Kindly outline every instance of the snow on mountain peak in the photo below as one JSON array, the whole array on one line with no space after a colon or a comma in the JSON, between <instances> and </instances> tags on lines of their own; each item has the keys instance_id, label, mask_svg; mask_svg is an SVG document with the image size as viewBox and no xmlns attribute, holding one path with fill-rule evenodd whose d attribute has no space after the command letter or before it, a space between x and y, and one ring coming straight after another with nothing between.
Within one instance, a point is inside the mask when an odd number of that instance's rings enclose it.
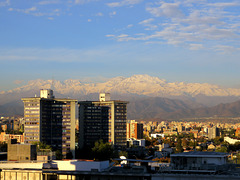
<instances>
[{"instance_id":1,"label":"snow on mountain peak","mask_svg":"<svg viewBox=\"0 0 240 180\"><path fill-rule=\"evenodd\" d=\"M73 79L69 79L62 82L60 81L44 80L38 79L29 81L27 85L23 86L7 92L1 92L1 94L6 93L11 93L23 91L43 89L48 89L53 88L57 92L63 94L70 94L70 93L86 95L92 93L106 92L122 94L134 94L150 96L166 97L175 96L191 96L193 97L201 94L208 96L240 96L240 89L222 88L218 86L205 83L201 84L197 83L175 82L169 83L165 80L157 77L153 77L148 75L134 75L128 78L122 77L116 77L102 83L81 83L80 80Z\"/></svg>"}]
</instances>

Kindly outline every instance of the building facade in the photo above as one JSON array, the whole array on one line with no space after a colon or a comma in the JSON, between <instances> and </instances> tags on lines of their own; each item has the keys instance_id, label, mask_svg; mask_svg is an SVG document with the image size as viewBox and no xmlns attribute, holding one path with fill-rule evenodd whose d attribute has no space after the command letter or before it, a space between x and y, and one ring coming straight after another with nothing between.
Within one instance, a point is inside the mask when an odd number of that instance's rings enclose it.
<instances>
[{"instance_id":1,"label":"building facade","mask_svg":"<svg viewBox=\"0 0 240 180\"><path fill-rule=\"evenodd\" d=\"M17 142L20 143L24 143L24 136L23 135L13 134L6 134L5 132L1 132L0 135L0 142L7 142L12 139L17 139Z\"/></svg>"},{"instance_id":2,"label":"building facade","mask_svg":"<svg viewBox=\"0 0 240 180\"><path fill-rule=\"evenodd\" d=\"M143 139L143 124L141 123L139 123L134 120L128 120L127 123L127 139L132 138L139 139Z\"/></svg>"},{"instance_id":3,"label":"building facade","mask_svg":"<svg viewBox=\"0 0 240 180\"><path fill-rule=\"evenodd\" d=\"M31 143L40 141L52 146L53 150L60 150L65 158L68 152L72 152L72 155L75 156L75 134L76 104L77 100L71 99L58 99L53 96L53 90L40 90L40 97L22 98L22 100L24 103L24 108L25 130L24 143Z\"/></svg>"},{"instance_id":4,"label":"building facade","mask_svg":"<svg viewBox=\"0 0 240 180\"><path fill-rule=\"evenodd\" d=\"M85 146L89 147L93 147L95 142L100 139L102 139L104 143L109 141L109 116L108 118L109 112L109 107L101 106L97 106L92 103L93 102L87 101L85 102L80 102L79 105L79 115L80 123L81 127L79 127L80 132L80 136L79 147L81 148Z\"/></svg>"},{"instance_id":5,"label":"building facade","mask_svg":"<svg viewBox=\"0 0 240 180\"><path fill-rule=\"evenodd\" d=\"M83 147L84 142L88 141L86 133L88 133L87 125L85 124L91 123L93 126L90 128L94 128L99 131L99 126L105 127L104 128L104 136L105 138L105 134L108 130L107 137L107 141L111 143L116 146L126 146L127 144L126 132L127 110L127 106L128 102L126 101L114 100L110 100L110 94L108 93L100 93L99 97L99 101L84 101L78 102L79 106L79 148ZM94 113L99 113L101 114L95 115L99 117L94 120L93 115L94 117ZM94 106L99 111L94 112L91 110ZM99 122L98 124L94 124L93 121ZM88 113L91 113L91 116L87 116ZM106 111L109 115L106 116ZM101 113L100 109L103 108ZM96 141L100 139L95 139L95 141ZM107 122L105 118L106 118L107 117Z\"/></svg>"},{"instance_id":6,"label":"building facade","mask_svg":"<svg viewBox=\"0 0 240 180\"><path fill-rule=\"evenodd\" d=\"M212 128L208 128L208 139L213 139L220 135L219 128L215 127L210 127Z\"/></svg>"}]
</instances>

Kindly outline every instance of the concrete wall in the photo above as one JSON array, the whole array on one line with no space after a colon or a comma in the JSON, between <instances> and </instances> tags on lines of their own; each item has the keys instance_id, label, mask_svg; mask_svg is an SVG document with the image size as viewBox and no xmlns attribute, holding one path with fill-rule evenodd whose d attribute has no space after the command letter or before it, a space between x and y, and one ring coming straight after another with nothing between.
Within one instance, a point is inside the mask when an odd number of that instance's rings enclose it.
<instances>
[{"instance_id":1,"label":"concrete wall","mask_svg":"<svg viewBox=\"0 0 240 180\"><path fill-rule=\"evenodd\" d=\"M8 143L8 153L7 157L8 161L23 161L32 160L36 160L36 147L35 145L25 144L12 144Z\"/></svg>"},{"instance_id":2,"label":"concrete wall","mask_svg":"<svg viewBox=\"0 0 240 180\"><path fill-rule=\"evenodd\" d=\"M96 170L101 171L109 167L109 161L103 161L99 162L95 161L83 161L72 160L68 161L53 161L57 163L58 170L64 170L71 171L69 170L84 171L91 171L91 169L98 169Z\"/></svg>"},{"instance_id":3,"label":"concrete wall","mask_svg":"<svg viewBox=\"0 0 240 180\"><path fill-rule=\"evenodd\" d=\"M41 171L37 171L31 170L33 171L16 170L4 170L0 172L0 174L1 180L43 180L43 176Z\"/></svg>"}]
</instances>

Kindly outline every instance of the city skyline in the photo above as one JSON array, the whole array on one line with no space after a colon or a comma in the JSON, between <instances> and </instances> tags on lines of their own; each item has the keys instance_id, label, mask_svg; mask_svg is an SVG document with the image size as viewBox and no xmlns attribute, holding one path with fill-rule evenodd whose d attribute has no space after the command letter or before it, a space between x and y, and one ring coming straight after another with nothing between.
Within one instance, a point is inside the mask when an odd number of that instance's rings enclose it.
<instances>
[{"instance_id":1,"label":"city skyline","mask_svg":"<svg viewBox=\"0 0 240 180\"><path fill-rule=\"evenodd\" d=\"M240 53L239 34L240 23L239 18L240 14L238 10L240 5L239 1L229 0L217 0L213 2L208 0L201 0L196 2L192 0L181 0L163 1L149 0L71 0L67 1L59 0L42 0L32 1L0 0L0 21L2 26L0 32L0 53L1 69L0 90L10 90L31 80L38 79L50 79L54 78L58 80L75 79L88 79L99 81L119 76L129 77L135 74L147 74L171 81L209 83L232 87L240 87L240 83L236 79L240 74L238 70Z\"/></svg>"}]
</instances>

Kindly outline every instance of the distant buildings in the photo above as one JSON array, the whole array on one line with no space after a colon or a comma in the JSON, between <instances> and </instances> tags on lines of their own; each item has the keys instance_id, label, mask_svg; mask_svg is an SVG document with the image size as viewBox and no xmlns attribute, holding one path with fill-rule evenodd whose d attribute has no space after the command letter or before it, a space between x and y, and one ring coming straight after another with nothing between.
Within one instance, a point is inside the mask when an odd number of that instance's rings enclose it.
<instances>
[{"instance_id":1,"label":"distant buildings","mask_svg":"<svg viewBox=\"0 0 240 180\"><path fill-rule=\"evenodd\" d=\"M0 142L7 142L12 139L17 139L17 142L20 143L24 143L24 136L23 135L13 134L6 134L5 132L1 132L0 137Z\"/></svg>"},{"instance_id":2,"label":"distant buildings","mask_svg":"<svg viewBox=\"0 0 240 180\"><path fill-rule=\"evenodd\" d=\"M99 101L82 101L78 102L79 106L79 147L81 148L86 144L90 144L94 141L98 141L100 136L104 140L109 142L116 146L127 146L126 136L127 107L128 102L126 101L114 100L110 100L110 93L100 93L99 97ZM88 126L91 124L91 127ZM105 115L108 114L108 116Z\"/></svg>"},{"instance_id":3,"label":"distant buildings","mask_svg":"<svg viewBox=\"0 0 240 180\"><path fill-rule=\"evenodd\" d=\"M139 139L143 139L143 124L141 123L136 122L135 120L128 120L126 126L127 124L127 139L132 138Z\"/></svg>"},{"instance_id":4,"label":"distant buildings","mask_svg":"<svg viewBox=\"0 0 240 180\"><path fill-rule=\"evenodd\" d=\"M229 143L230 144L234 144L240 142L240 140L228 137L224 137L224 141Z\"/></svg>"},{"instance_id":5,"label":"distant buildings","mask_svg":"<svg viewBox=\"0 0 240 180\"><path fill-rule=\"evenodd\" d=\"M220 135L219 128L215 127L210 127L212 128L208 128L208 139L213 139Z\"/></svg>"},{"instance_id":6,"label":"distant buildings","mask_svg":"<svg viewBox=\"0 0 240 180\"><path fill-rule=\"evenodd\" d=\"M202 170L210 171L211 169L213 173L215 171L218 169L217 167L225 169L226 167L222 166L227 164L227 159L228 155L227 153L211 152L191 151L193 152L188 152L173 154L171 156L171 165L175 171L179 170L180 171L196 170L196 173L198 170L200 174Z\"/></svg>"},{"instance_id":7,"label":"distant buildings","mask_svg":"<svg viewBox=\"0 0 240 180\"><path fill-rule=\"evenodd\" d=\"M73 156L75 156L75 132L76 104L77 100L71 99L64 99L54 98L52 90L40 90L40 97L21 98L24 103L24 108L25 130L25 138L24 143L31 143L40 141L52 146L53 150L60 150L65 158L66 154L71 151Z\"/></svg>"},{"instance_id":8,"label":"distant buildings","mask_svg":"<svg viewBox=\"0 0 240 180\"><path fill-rule=\"evenodd\" d=\"M128 138L127 141L128 147L135 146L140 146L145 147L145 139L138 139L132 138Z\"/></svg>"}]
</instances>

